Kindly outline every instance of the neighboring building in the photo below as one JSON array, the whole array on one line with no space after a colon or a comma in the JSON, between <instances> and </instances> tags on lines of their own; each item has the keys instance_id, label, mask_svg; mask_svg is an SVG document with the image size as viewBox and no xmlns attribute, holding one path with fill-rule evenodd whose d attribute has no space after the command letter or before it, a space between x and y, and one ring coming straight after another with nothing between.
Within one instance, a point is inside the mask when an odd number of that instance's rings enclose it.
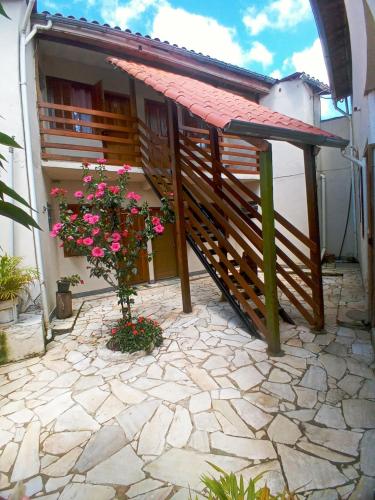
<instances>
[{"instance_id":1,"label":"neighboring building","mask_svg":"<svg viewBox=\"0 0 375 500\"><path fill-rule=\"evenodd\" d=\"M375 0L310 0L321 39L333 96L338 101L351 99L351 113L337 121L332 120L322 125L324 129L348 138L350 142L345 157L340 158L336 152L323 153L326 165L330 163L339 169L352 169L352 189L353 199L350 216L355 225L352 246L346 249L348 254L358 258L361 266L363 280L368 296L369 322L375 327L375 298L374 209L374 164L375 132ZM341 200L331 189L328 194L331 203L330 216L333 220L332 211L339 212L344 209L345 217L348 211L349 190L348 177L344 179L339 172L337 178L338 185L343 187Z\"/></svg>"},{"instance_id":2,"label":"neighboring building","mask_svg":"<svg viewBox=\"0 0 375 500\"><path fill-rule=\"evenodd\" d=\"M267 146L263 138L271 140L274 147L275 207L282 215L276 219L283 242L279 254L284 267L310 265L310 253L314 252L312 274L320 272L316 263L318 228L313 228L314 206L308 217L306 206L315 204L314 177L305 178L306 160L314 173L314 161L302 144L342 146L346 142L316 128L320 121L319 94L330 92L327 87L303 74L297 73L279 82L273 79L149 37L76 18L37 12L35 2L22 0L4 1L4 7L11 20L2 19L0 56L8 77L0 82L1 108L5 132L14 136L26 149L14 151L12 186L36 205L43 232L35 235L16 225L9 225L8 220L0 219L1 237L0 246L26 258L26 263L42 265L44 278L43 299L49 315L53 312L55 297L55 281L62 275L79 273L85 282L82 292L92 292L104 289L107 283L87 276L84 257L70 255L48 236L50 224L59 217L57 206L49 195L51 186L59 185L73 192L78 185L81 161L105 156L109 170L115 173L117 166L126 163L132 165L131 184L156 211L161 204L142 167L149 162L170 164L170 117L166 102L174 101L178 132L197 154L185 160L205 169L203 159L217 157L217 162L235 177L227 185L236 184L260 203L260 157ZM171 229L156 242L153 250L161 250L153 263L141 262L138 283L178 276L175 229ZM164 80L173 86L173 78L182 80L181 87L197 87L197 99L209 91L223 101L217 112L206 116L204 107L178 100L178 92L163 89ZM255 269L263 257L258 222L256 210L249 218L250 233L254 235ZM203 272L202 260L188 249L189 273ZM249 124L236 107L237 100L242 100L247 116L255 116L251 131L240 128ZM313 307L316 318L320 309L314 305L319 286L311 282L314 299L302 298ZM236 265L246 268L247 256L242 248ZM311 278L297 268L297 272L310 284ZM221 116L231 111L226 128ZM150 73L147 80L141 79L150 66ZM306 197L306 182L313 188ZM281 216L285 216L292 224L288 224ZM300 122L277 112L297 118ZM236 240L233 249L241 245ZM268 110L256 103L267 105Z\"/></svg>"}]
</instances>

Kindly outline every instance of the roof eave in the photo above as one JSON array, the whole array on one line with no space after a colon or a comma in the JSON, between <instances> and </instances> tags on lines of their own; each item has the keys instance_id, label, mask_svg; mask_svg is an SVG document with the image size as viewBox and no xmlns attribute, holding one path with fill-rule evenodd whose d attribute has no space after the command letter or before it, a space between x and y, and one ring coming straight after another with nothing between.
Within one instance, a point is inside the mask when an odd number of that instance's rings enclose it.
<instances>
[{"instance_id":1,"label":"roof eave","mask_svg":"<svg viewBox=\"0 0 375 500\"><path fill-rule=\"evenodd\" d=\"M251 136L266 139L282 141L287 141L304 144L341 148L345 148L348 144L350 142L339 137L329 137L324 135L312 134L279 127L275 127L239 120L232 120L223 128L224 132L246 136Z\"/></svg>"}]
</instances>

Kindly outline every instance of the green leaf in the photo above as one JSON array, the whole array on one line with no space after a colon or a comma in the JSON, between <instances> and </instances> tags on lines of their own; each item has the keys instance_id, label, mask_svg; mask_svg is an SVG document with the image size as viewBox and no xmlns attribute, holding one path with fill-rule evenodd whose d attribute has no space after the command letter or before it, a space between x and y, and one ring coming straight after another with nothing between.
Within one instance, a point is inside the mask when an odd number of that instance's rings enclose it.
<instances>
[{"instance_id":1,"label":"green leaf","mask_svg":"<svg viewBox=\"0 0 375 500\"><path fill-rule=\"evenodd\" d=\"M1 15L9 19L11 18L6 14L6 13L1 3L0 4L0 15Z\"/></svg>"},{"instance_id":2,"label":"green leaf","mask_svg":"<svg viewBox=\"0 0 375 500\"><path fill-rule=\"evenodd\" d=\"M27 201L11 188L7 186L4 182L0 181L0 192L1 194L5 194L15 200L29 208L32 208ZM32 210L36 211L33 209L32 209Z\"/></svg>"},{"instance_id":3,"label":"green leaf","mask_svg":"<svg viewBox=\"0 0 375 500\"><path fill-rule=\"evenodd\" d=\"M30 226L35 227L33 228L41 229L31 216L24 211L20 208L8 202L0 201L0 215L11 219L21 224L30 229Z\"/></svg>"},{"instance_id":4,"label":"green leaf","mask_svg":"<svg viewBox=\"0 0 375 500\"><path fill-rule=\"evenodd\" d=\"M7 162L6 158L0 153L0 167L4 169L5 171L5 167L4 167L2 162L4 161Z\"/></svg>"},{"instance_id":5,"label":"green leaf","mask_svg":"<svg viewBox=\"0 0 375 500\"><path fill-rule=\"evenodd\" d=\"M13 138L6 134L2 132L0 132L0 144L3 145L16 148L21 148L21 147Z\"/></svg>"}]
</instances>

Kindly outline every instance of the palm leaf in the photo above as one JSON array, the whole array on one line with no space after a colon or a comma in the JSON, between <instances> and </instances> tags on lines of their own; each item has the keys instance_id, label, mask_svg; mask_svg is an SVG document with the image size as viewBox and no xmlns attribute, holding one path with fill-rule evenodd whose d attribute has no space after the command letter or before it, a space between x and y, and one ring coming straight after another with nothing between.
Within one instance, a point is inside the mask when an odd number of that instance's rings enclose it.
<instances>
[{"instance_id":1,"label":"palm leaf","mask_svg":"<svg viewBox=\"0 0 375 500\"><path fill-rule=\"evenodd\" d=\"M0 216L4 216L13 220L21 224L30 230L30 226L31 226L37 229L41 229L39 226L30 215L20 208L8 202L0 200Z\"/></svg>"},{"instance_id":2,"label":"palm leaf","mask_svg":"<svg viewBox=\"0 0 375 500\"><path fill-rule=\"evenodd\" d=\"M7 186L4 182L0 181L0 195L1 199L3 194L4 194L8 196L22 204L29 208L30 208L35 211L23 197L22 197L15 191L11 188Z\"/></svg>"},{"instance_id":3,"label":"palm leaf","mask_svg":"<svg viewBox=\"0 0 375 500\"><path fill-rule=\"evenodd\" d=\"M22 147L13 139L13 138L6 134L2 132L0 132L0 145L4 145L9 147L20 148Z\"/></svg>"}]
</instances>

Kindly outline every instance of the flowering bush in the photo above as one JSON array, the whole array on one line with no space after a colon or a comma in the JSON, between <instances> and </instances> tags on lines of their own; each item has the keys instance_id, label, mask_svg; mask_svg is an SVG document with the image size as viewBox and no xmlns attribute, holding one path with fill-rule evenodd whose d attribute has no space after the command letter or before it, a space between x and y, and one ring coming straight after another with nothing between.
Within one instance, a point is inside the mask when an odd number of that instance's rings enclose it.
<instances>
[{"instance_id":1,"label":"flowering bush","mask_svg":"<svg viewBox=\"0 0 375 500\"><path fill-rule=\"evenodd\" d=\"M133 321L131 308L137 289L131 284L132 278L138 273L137 261L141 252L146 252L150 261L153 255L147 252L147 242L164 232L165 224L174 220L167 196L162 198L161 217L153 216L146 202L141 203L141 196L133 191L128 191L130 165L126 165L118 169L116 182L112 183L109 179L104 164L106 160L98 159L94 170L87 164L82 165L82 188L73 194L81 209L76 214L69 209L66 199L66 190L56 187L51 189L51 196L58 198L60 210L60 220L54 224L50 236L60 238L66 248L86 257L91 276L100 277L116 290L123 317L121 324ZM140 215L144 218L144 228L138 230L134 220Z\"/></svg>"},{"instance_id":2,"label":"flowering bush","mask_svg":"<svg viewBox=\"0 0 375 500\"><path fill-rule=\"evenodd\" d=\"M112 337L108 343L108 347L114 350L119 350L132 353L140 350L144 350L149 353L156 347L160 346L162 342L162 331L157 322L140 316L137 320L133 322L122 319L112 331L111 330Z\"/></svg>"}]
</instances>

